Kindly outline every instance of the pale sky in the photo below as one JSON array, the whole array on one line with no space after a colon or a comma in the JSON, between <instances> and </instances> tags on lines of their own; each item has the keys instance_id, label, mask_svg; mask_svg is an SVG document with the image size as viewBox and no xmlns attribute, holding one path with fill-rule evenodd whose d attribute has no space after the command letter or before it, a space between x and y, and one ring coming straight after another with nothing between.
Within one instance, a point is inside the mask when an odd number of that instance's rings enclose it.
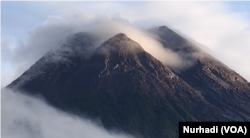
<instances>
[{"instance_id":1,"label":"pale sky","mask_svg":"<svg viewBox=\"0 0 250 138\"><path fill-rule=\"evenodd\" d=\"M115 19L120 19L140 28L147 28L165 25L178 31L203 45L206 50L212 55L234 70L246 79L250 81L250 17L250 1L240 2L221 2L217 1L213 2L173 2L169 1L165 2L83 2L53 2L49 1L45 2L38 2L26 1L12 2L2 1L1 6L1 87L5 86L19 76L51 48L58 43L59 39L63 39L67 34L59 31L65 29L69 32L76 32L79 26L86 22L90 23L94 19L100 18ZM52 30L54 32L48 32ZM49 40L44 38L50 38Z\"/></svg>"}]
</instances>

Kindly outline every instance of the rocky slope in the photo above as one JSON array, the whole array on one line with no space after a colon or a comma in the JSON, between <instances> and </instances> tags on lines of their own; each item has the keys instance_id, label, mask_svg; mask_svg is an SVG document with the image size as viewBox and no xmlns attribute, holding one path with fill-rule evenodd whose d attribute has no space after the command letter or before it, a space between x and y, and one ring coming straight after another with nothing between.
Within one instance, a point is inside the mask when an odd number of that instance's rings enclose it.
<instances>
[{"instance_id":1,"label":"rocky slope","mask_svg":"<svg viewBox=\"0 0 250 138\"><path fill-rule=\"evenodd\" d=\"M198 48L193 44L181 36L165 26L161 26L158 30L158 35L161 39L162 45L163 43L165 47L169 48L178 53L184 58L185 58L191 55L200 55L198 56L193 56L194 63L191 67L186 70L181 72L177 72L172 69L176 74L191 86L203 96L208 102L221 109L226 116L232 120L243 121L250 121L250 83L237 73L229 68L225 65L207 53Z\"/></svg>"}]
</instances>

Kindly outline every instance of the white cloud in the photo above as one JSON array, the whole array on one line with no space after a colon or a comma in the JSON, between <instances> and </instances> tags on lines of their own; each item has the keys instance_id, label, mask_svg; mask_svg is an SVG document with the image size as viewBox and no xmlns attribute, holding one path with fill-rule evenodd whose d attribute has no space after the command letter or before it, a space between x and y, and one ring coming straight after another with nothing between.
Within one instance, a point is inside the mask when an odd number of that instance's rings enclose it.
<instances>
[{"instance_id":1,"label":"white cloud","mask_svg":"<svg viewBox=\"0 0 250 138\"><path fill-rule=\"evenodd\" d=\"M16 71L12 69L12 65L10 65L10 60L11 62L14 55L13 54L13 47L11 47L15 45L14 41L15 43L15 38L10 36L6 36L2 38L1 43L1 88L6 85L10 82L14 80L12 79L15 78L11 72L12 71Z\"/></svg>"},{"instance_id":2,"label":"white cloud","mask_svg":"<svg viewBox=\"0 0 250 138\"><path fill-rule=\"evenodd\" d=\"M100 123L95 122L88 119L84 119L58 110L53 108L45 103L43 100L25 95L24 95L19 92L14 92L5 89L1 91L2 99L2 103L1 112L2 110L1 119L1 136L4 138L84 138L133 138L133 136L121 132L115 131L108 131L103 128Z\"/></svg>"},{"instance_id":3,"label":"white cloud","mask_svg":"<svg viewBox=\"0 0 250 138\"><path fill-rule=\"evenodd\" d=\"M87 25L85 20L91 20L99 17L108 18L113 18L122 19L140 28L148 28L158 26L165 25L179 32L203 45L203 49L207 49L211 54L241 75L249 81L250 81L250 57L248 53L250 50L250 25L249 20L245 14L239 12L231 11L227 3L219 2L173 2L169 1L167 2L103 2L99 3L95 2L49 2L39 3L39 8L35 2L33 3L26 2L28 6L32 7L34 10L37 6L38 12L50 11L52 14L61 16L50 16L43 26L39 26L32 30L30 34L30 39L19 46L19 48L14 50L15 60L5 59L8 62L13 63L14 69L18 70L15 76L16 77L33 63L54 45L63 40L67 35L82 30L81 25ZM28 51L23 50L28 43L31 46ZM24 68L19 70L16 66L20 66L21 62ZM40 39L41 34L45 36L44 39ZM56 29L61 30L60 32L56 31L50 31ZM43 47L43 49L37 49L37 47ZM111 33L114 30L110 29ZM20 56L18 55L27 55L25 56ZM47 43L51 41L51 44Z\"/></svg>"},{"instance_id":4,"label":"white cloud","mask_svg":"<svg viewBox=\"0 0 250 138\"><path fill-rule=\"evenodd\" d=\"M248 53L250 50L250 21L244 13L230 11L230 7L226 3L216 2L149 2L144 4L130 7L126 12L121 13L122 17L129 19L140 26L141 25L149 26L160 25L164 24L178 31L208 48L211 54L231 68L237 72L249 81L250 81L250 57Z\"/></svg>"},{"instance_id":5,"label":"white cloud","mask_svg":"<svg viewBox=\"0 0 250 138\"><path fill-rule=\"evenodd\" d=\"M165 49L161 43L154 39L152 35L140 29L136 28L125 20L118 17L110 19L105 17L100 16L96 18L90 17L83 13L78 13L76 14L68 14L64 16L49 16L47 20L44 23L44 24L37 27L30 31L26 41L19 41L19 46L11 50L9 47L11 46L8 39L4 40L2 44L4 48L3 50L5 54L4 54L10 62L15 68L16 74L8 77L17 77L26 70L40 58L44 55L49 51L56 48L65 42L66 38L71 35L80 32L88 32L92 33L100 39L96 45L99 46L105 41L119 33L123 33L133 40L139 43L143 48L146 51L161 61L165 64L174 67L182 67L186 64L181 60L177 54L168 49ZM7 84L10 79L5 79L3 84ZM7 75L3 75L4 77Z\"/></svg>"}]
</instances>

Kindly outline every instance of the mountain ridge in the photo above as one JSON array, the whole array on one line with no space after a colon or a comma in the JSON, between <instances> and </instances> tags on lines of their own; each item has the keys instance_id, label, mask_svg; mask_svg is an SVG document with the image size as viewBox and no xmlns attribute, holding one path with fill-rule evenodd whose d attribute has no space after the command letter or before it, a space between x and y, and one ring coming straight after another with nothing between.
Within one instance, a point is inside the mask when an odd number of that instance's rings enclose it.
<instances>
[{"instance_id":1,"label":"mountain ridge","mask_svg":"<svg viewBox=\"0 0 250 138\"><path fill-rule=\"evenodd\" d=\"M83 114L95 118L100 118L105 128L109 129L116 128L121 129L138 137L151 138L156 137L160 138L171 137L178 137L178 121L228 121L233 120L240 121L248 120L250 108L242 106L240 101L238 103L233 95L230 100L234 101L234 104L239 106L237 109L229 103L221 96L216 100L211 93L218 96L219 92L217 88L224 90L224 85L215 81L210 72L205 72L202 68L212 69L210 64L214 62L219 64L218 66L225 70L223 66L211 59L206 61L192 57L192 53L200 51L192 48L187 41L176 33L170 34L171 31L164 32L163 28L163 33L159 36L163 45L177 52L181 53L184 59L191 59L197 61L191 67L182 72L177 72L170 67L168 67L148 53L136 42L129 38L125 34L120 33L112 37L103 43L93 52L85 57L80 54L73 54L73 57L70 53L83 53L87 48L95 46L96 39L87 33L78 33L77 37L72 37L74 43L69 43L69 49L64 50L65 45L59 48L59 56L70 60L76 66L69 66L67 71L67 60L60 62L48 62L46 61L54 57L46 55L36 62L32 67L16 80L6 87L9 88L24 91L30 94L40 94L53 106L64 111L71 112L79 115ZM26 81L21 85L17 85L31 72L37 72L36 68L45 73L39 73L30 80ZM244 86L247 90L248 86L243 83L239 83L234 86ZM178 41L183 42L169 42L172 46L168 47L166 41ZM243 96L237 96L244 101L249 99ZM79 44L80 48L75 49L74 46ZM175 49L174 45L181 45L179 48ZM230 97L230 93L226 91L224 93ZM79 38L84 41L82 42L74 38ZM246 91L247 97L250 92ZM61 56L60 51L64 52ZM177 39L171 39L172 37Z\"/></svg>"}]
</instances>

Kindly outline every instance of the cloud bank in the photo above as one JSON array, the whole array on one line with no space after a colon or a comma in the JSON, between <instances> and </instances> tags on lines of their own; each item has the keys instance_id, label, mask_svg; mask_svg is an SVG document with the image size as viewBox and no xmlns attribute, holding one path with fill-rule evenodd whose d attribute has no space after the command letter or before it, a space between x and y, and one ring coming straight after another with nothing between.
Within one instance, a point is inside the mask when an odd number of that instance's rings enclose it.
<instances>
[{"instance_id":1,"label":"cloud bank","mask_svg":"<svg viewBox=\"0 0 250 138\"><path fill-rule=\"evenodd\" d=\"M53 108L40 99L24 95L18 92L14 92L4 89L6 90L2 90L2 101L1 136L4 138L135 138L127 134L121 132L109 131L105 130L102 126L98 125L97 123L87 119L80 118L74 115L59 111Z\"/></svg>"},{"instance_id":2,"label":"cloud bank","mask_svg":"<svg viewBox=\"0 0 250 138\"><path fill-rule=\"evenodd\" d=\"M180 68L186 64L182 61L178 55L169 49L164 48L162 44L155 39L150 33L145 30L137 28L131 24L120 18L106 18L102 17L92 18L86 18L83 14L77 13L79 14L70 14L63 16L50 16L43 25L41 25L30 31L27 39L24 43L23 41L19 42L17 47L13 50L6 48L11 44L7 38L2 44L4 47L3 51L6 51L6 57L12 65L16 67L16 74L20 75L20 74L26 70L40 58L48 52L52 50L57 48L66 42L67 38L76 33L81 32L88 32L92 34L98 38L98 41L95 47L99 46L105 41L119 33L123 33L133 40L139 43L143 48L146 51L162 62L166 65L173 67Z\"/></svg>"},{"instance_id":3,"label":"cloud bank","mask_svg":"<svg viewBox=\"0 0 250 138\"><path fill-rule=\"evenodd\" d=\"M153 40L151 36L143 31L149 28L165 25L177 31L201 44L201 48L206 50L209 53L237 72L250 82L250 57L248 53L250 50L250 28L249 19L244 13L232 11L226 2L166 2L79 2L43 2L39 3L39 8L37 3L27 2L25 4L38 14L45 13L46 8L46 14L50 15L43 24L36 27L31 30L25 39L21 39L5 36L2 41L2 56L4 65L8 65L8 68L3 70L1 74L5 74L2 78L2 87L17 77L31 65L48 51L56 46L60 45L67 36L82 31L93 31L104 39L112 36L122 31L132 39L140 43L146 51L150 51L153 55L159 59L172 59L165 62L172 64L182 64L182 61L172 52L161 48L158 43ZM166 52L169 57L165 58L165 54L154 52L155 49L146 45L159 45L158 50ZM148 38L146 42L139 40L143 38ZM105 31L100 31L105 27Z\"/></svg>"}]
</instances>

